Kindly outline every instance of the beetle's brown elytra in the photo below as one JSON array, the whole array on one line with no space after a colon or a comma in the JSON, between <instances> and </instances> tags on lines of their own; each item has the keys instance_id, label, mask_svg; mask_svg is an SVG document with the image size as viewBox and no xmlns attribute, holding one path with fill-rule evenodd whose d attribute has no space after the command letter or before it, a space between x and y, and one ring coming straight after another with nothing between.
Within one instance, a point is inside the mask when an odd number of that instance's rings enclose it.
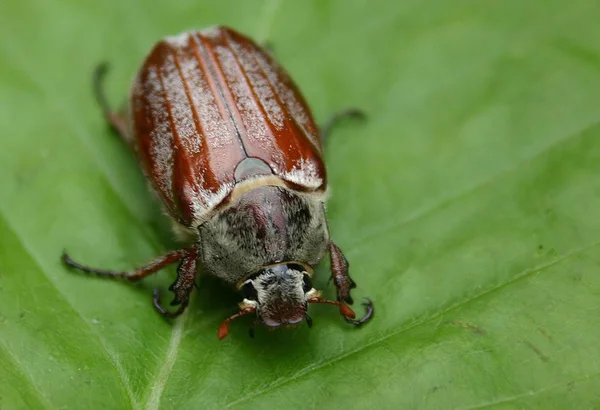
<instances>
[{"instance_id":1,"label":"beetle's brown elytra","mask_svg":"<svg viewBox=\"0 0 600 410\"><path fill-rule=\"evenodd\" d=\"M175 318L186 309L195 283L197 268L201 265L204 271L230 284L243 295L239 312L226 319L217 330L219 339L227 337L231 320L252 313L266 326L292 325L306 320L309 326L313 323L307 312L309 302L335 304L349 323L359 327L373 317L373 304L367 299L365 316L357 321L348 305L353 303L350 292L356 285L349 275L347 260L330 238L325 213L327 186L322 141L332 124L328 124L321 135L305 100L287 73L263 48L247 37L227 27L215 27L196 32L187 32L158 42L146 58L134 80L126 113L111 111L101 87L107 66L100 66L95 77L96 96L109 123L135 152L142 170L175 224L176 231L193 241L189 247L170 252L131 272L120 272L86 267L63 253L63 263L84 272L136 281L178 261L177 280L169 287L175 296L171 305L180 306L173 313L161 307L158 291L154 291L153 304L162 315ZM311 280L315 268L328 252L331 260L332 279L337 289L337 301L323 299ZM353 110L342 115L358 116L359 112Z\"/></svg>"}]
</instances>

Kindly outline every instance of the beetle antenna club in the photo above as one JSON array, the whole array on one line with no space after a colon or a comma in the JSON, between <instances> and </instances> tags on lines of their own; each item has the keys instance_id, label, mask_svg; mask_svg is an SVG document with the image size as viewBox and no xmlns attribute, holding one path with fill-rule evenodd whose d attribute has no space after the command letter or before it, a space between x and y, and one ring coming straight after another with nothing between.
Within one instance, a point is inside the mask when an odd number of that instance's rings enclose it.
<instances>
[{"instance_id":1,"label":"beetle antenna club","mask_svg":"<svg viewBox=\"0 0 600 410\"><path fill-rule=\"evenodd\" d=\"M330 236L324 209L328 190L322 142L336 122L347 117L363 117L362 111L350 110L339 113L319 131L309 107L288 74L265 49L249 38L227 27L217 27L167 38L156 43L141 66L133 82L127 111L117 112L111 108L103 86L109 64L100 64L92 77L94 94L106 120L134 152L142 171L173 221L175 230L192 243L186 247L167 253L136 269L125 271L94 268L75 261L65 252L62 257L63 264L85 273L136 282L172 264L178 264L176 281L168 288L175 294L170 306L178 306L172 312L161 305L159 290L154 290L152 305L163 316L174 319L188 308L198 268L230 285L242 295L238 312L223 321L218 329L219 340L227 336L231 321L253 313L256 318L249 331L252 336L256 322L273 328L298 324L305 321L310 328L313 321L308 314L309 304L319 303L337 306L343 318L352 325L360 326L373 318L374 308L370 299L364 304L367 314L358 320L349 305L353 303L350 291L357 286L350 276L348 261ZM337 301L325 299L312 283L315 268L328 253L330 258L331 277L337 291ZM232 63L240 69L227 69Z\"/></svg>"},{"instance_id":2,"label":"beetle antenna club","mask_svg":"<svg viewBox=\"0 0 600 410\"><path fill-rule=\"evenodd\" d=\"M238 318L255 312L255 309L251 308L246 308L224 320L221 324L218 329L218 337L220 341L227 336L229 332L229 326L230 322ZM253 337L253 330L250 336Z\"/></svg>"},{"instance_id":3,"label":"beetle antenna club","mask_svg":"<svg viewBox=\"0 0 600 410\"><path fill-rule=\"evenodd\" d=\"M328 300L319 298L312 298L308 300L308 303L330 304L333 305L338 306L340 310L340 313L346 318L354 319L355 318L355 314L353 310L349 307L341 302L337 301Z\"/></svg>"}]
</instances>

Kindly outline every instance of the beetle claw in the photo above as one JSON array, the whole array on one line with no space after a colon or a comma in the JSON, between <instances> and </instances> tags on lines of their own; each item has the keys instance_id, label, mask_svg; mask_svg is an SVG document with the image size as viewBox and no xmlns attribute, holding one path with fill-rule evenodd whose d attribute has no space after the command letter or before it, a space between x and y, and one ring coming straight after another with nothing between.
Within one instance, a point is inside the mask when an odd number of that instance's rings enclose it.
<instances>
[{"instance_id":1,"label":"beetle claw","mask_svg":"<svg viewBox=\"0 0 600 410\"><path fill-rule=\"evenodd\" d=\"M366 323L372 319L374 315L374 307L373 303L369 298L365 298L365 301L361 304L365 307L366 311L365 315L359 319L353 319L346 317L345 318L346 321L356 327L359 327Z\"/></svg>"},{"instance_id":2,"label":"beetle claw","mask_svg":"<svg viewBox=\"0 0 600 410\"><path fill-rule=\"evenodd\" d=\"M186 304L182 304L175 312L170 312L166 310L161 306L160 301L160 292L157 288L153 292L153 297L152 301L155 308L163 317L168 318L175 318L182 314L186 307Z\"/></svg>"}]
</instances>

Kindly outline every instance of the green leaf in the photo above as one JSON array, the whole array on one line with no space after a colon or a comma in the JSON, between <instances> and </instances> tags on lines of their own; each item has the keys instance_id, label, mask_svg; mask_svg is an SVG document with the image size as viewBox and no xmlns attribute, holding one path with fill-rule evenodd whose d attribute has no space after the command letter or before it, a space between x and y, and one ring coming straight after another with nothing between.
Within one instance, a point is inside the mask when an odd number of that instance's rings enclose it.
<instances>
[{"instance_id":1,"label":"green leaf","mask_svg":"<svg viewBox=\"0 0 600 410\"><path fill-rule=\"evenodd\" d=\"M39 408L115 409L244 408L596 408L600 402L600 155L600 3L595 0L403 0L220 1L174 0L167 2L67 0L1 0L0 15L0 409ZM328 141L327 156L332 194L328 210L331 233L348 257L357 287L354 297L370 296L376 303L376 318L362 329L350 329L331 307L313 307L314 327L274 332L259 330L254 341L247 337L248 320L234 324L229 338L219 343L215 332L220 321L235 310L238 297L214 280L202 279L189 311L172 325L161 319L150 306L151 288L167 289L174 271L163 272L137 287L71 273L58 260L63 248L88 264L120 269L136 266L176 245L130 153L107 129L90 93L90 75L95 65L105 58L114 65L107 85L113 103L124 101L132 75L153 43L167 34L224 23L270 44L303 90L320 122L340 108L355 106L369 112L368 123L345 122ZM332 297L326 266L320 267L318 283Z\"/></svg>"}]
</instances>

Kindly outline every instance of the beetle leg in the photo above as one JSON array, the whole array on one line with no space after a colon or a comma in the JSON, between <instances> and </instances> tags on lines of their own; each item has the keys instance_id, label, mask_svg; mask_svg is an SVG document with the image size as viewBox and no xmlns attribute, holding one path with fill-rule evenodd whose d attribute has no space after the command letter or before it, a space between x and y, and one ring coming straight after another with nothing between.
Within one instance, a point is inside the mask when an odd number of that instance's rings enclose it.
<instances>
[{"instance_id":1,"label":"beetle leg","mask_svg":"<svg viewBox=\"0 0 600 410\"><path fill-rule=\"evenodd\" d=\"M346 109L335 114L325 123L321 129L320 135L321 139L321 143L324 144L326 140L331 133L334 128L342 121L347 118L354 118L362 120L366 119L366 114L362 111L358 109Z\"/></svg>"},{"instance_id":2,"label":"beetle leg","mask_svg":"<svg viewBox=\"0 0 600 410\"><path fill-rule=\"evenodd\" d=\"M263 41L265 42L260 43L263 49L267 51L269 55L273 55L275 54L274 50L275 48L272 42L268 41Z\"/></svg>"},{"instance_id":3,"label":"beetle leg","mask_svg":"<svg viewBox=\"0 0 600 410\"><path fill-rule=\"evenodd\" d=\"M189 302L189 296L195 284L197 249L192 247L170 252L131 272L123 272L93 268L76 262L65 252L62 254L62 261L68 266L90 274L94 274L106 277L126 279L130 281L137 281L158 271L167 266L180 260L182 260L178 268L178 275L176 281L170 286L169 290L173 291L175 297L171 305L180 305L179 309L174 312L168 312L160 305L159 294L158 290L155 290L153 296L153 304L159 313L166 317L175 317L183 313Z\"/></svg>"},{"instance_id":4,"label":"beetle leg","mask_svg":"<svg viewBox=\"0 0 600 410\"><path fill-rule=\"evenodd\" d=\"M189 248L181 261L177 271L177 279L169 288L175 295L174 300L169 304L172 306L181 305L176 312L169 312L160 307L158 290L154 291L153 303L158 312L167 317L175 317L181 314L186 308L188 306L190 295L195 285L195 281L197 272L197 248Z\"/></svg>"},{"instance_id":5,"label":"beetle leg","mask_svg":"<svg viewBox=\"0 0 600 410\"><path fill-rule=\"evenodd\" d=\"M355 288L356 286L355 282L350 277L348 272L349 268L349 264L342 252L333 241L330 240L329 247L332 277L331 277L337 289L338 301L343 301L349 304L353 304L353 300L350 294L351 289Z\"/></svg>"},{"instance_id":6,"label":"beetle leg","mask_svg":"<svg viewBox=\"0 0 600 410\"><path fill-rule=\"evenodd\" d=\"M112 129L114 129L127 144L131 145L131 137L125 116L117 112L112 110L109 103L104 90L104 79L109 69L109 65L106 61L98 65L94 72L93 79L93 88L95 97L102 110L104 116Z\"/></svg>"},{"instance_id":7,"label":"beetle leg","mask_svg":"<svg viewBox=\"0 0 600 410\"><path fill-rule=\"evenodd\" d=\"M364 324L370 320L373 317L374 313L374 307L373 303L370 299L366 298L364 302L362 304L366 310L365 314L362 318L358 319L354 319L346 317L345 318L346 321L355 326L358 327Z\"/></svg>"},{"instance_id":8,"label":"beetle leg","mask_svg":"<svg viewBox=\"0 0 600 410\"><path fill-rule=\"evenodd\" d=\"M94 268L81 264L75 261L65 252L63 252L62 259L63 263L68 266L89 274L95 274L100 276L126 279L130 281L137 281L147 276L160 270L169 265L178 261L188 254L191 248L188 248L180 250L172 251L153 260L147 264L130 272L123 272Z\"/></svg>"},{"instance_id":9,"label":"beetle leg","mask_svg":"<svg viewBox=\"0 0 600 410\"><path fill-rule=\"evenodd\" d=\"M353 300L350 294L351 289L356 287L355 283L348 274L349 264L342 252L331 240L329 246L331 264L332 278L336 286L338 295L338 301L341 302L343 301L349 304L353 304ZM370 320L374 314L374 306L371 300L367 298L362 304L365 307L366 311L365 315L360 319L356 319L346 314L342 314L347 322L357 327L362 325Z\"/></svg>"}]
</instances>

